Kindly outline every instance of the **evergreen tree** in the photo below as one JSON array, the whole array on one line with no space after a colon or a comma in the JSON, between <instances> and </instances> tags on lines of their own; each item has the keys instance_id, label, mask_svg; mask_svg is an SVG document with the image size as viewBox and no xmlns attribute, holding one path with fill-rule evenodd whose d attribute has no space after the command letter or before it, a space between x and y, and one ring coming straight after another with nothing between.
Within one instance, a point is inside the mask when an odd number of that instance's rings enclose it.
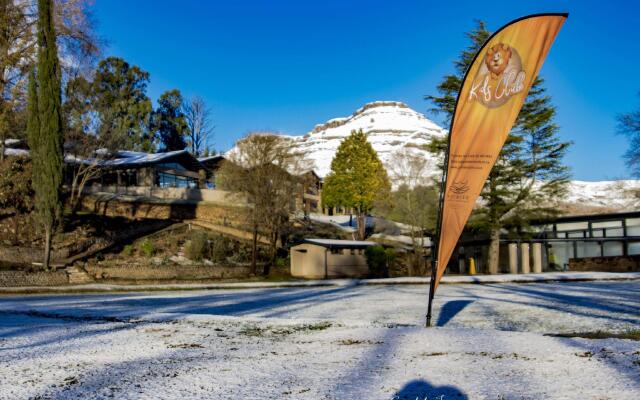
<instances>
[{"instance_id":1,"label":"evergreen tree","mask_svg":"<svg viewBox=\"0 0 640 400\"><path fill-rule=\"evenodd\" d=\"M625 158L628 166L631 170L632 175L636 177L640 177L640 107L638 110L631 112L619 115L617 119L618 121L618 132L627 136L630 142L630 146L625 154Z\"/></svg>"},{"instance_id":2,"label":"evergreen tree","mask_svg":"<svg viewBox=\"0 0 640 400\"><path fill-rule=\"evenodd\" d=\"M188 132L187 120L182 110L183 103L183 99L179 90L173 89L162 94L158 101L159 105L158 109L154 112L154 127L157 131L162 145L162 151L167 151L182 150L187 147L186 139Z\"/></svg>"},{"instance_id":3,"label":"evergreen tree","mask_svg":"<svg viewBox=\"0 0 640 400\"><path fill-rule=\"evenodd\" d=\"M98 136L105 137L110 136L122 149L149 152L154 150L154 138L150 128L152 109L152 104L146 93L147 85L149 81L149 74L136 66L132 66L121 58L109 57L99 63L92 85L93 103L97 117L99 121L97 131Z\"/></svg>"},{"instance_id":4,"label":"evergreen tree","mask_svg":"<svg viewBox=\"0 0 640 400\"><path fill-rule=\"evenodd\" d=\"M375 202L381 198L388 196L390 189L390 183L385 169L378 157L376 152L367 140L367 135L361 131L351 131L351 135L342 141L331 163L331 171L325 179L322 194L322 203L328 207L343 207L352 209L357 213L359 239L365 239L365 229L366 215L371 212Z\"/></svg>"},{"instance_id":5,"label":"evergreen tree","mask_svg":"<svg viewBox=\"0 0 640 400\"><path fill-rule=\"evenodd\" d=\"M53 0L38 0L38 51L37 76L32 75L30 80L28 94L29 98L28 113L28 136L33 164L33 175L32 182L35 193L35 206L39 222L43 225L45 234L44 267L49 268L52 236L56 225L61 221L62 211L61 190L62 186L63 150L63 137L61 111L61 99L60 70L57 51L53 17Z\"/></svg>"},{"instance_id":6,"label":"evergreen tree","mask_svg":"<svg viewBox=\"0 0 640 400\"><path fill-rule=\"evenodd\" d=\"M570 143L561 141L558 137L558 127L554 122L556 110L544 88L543 78L536 78L511 132L506 141L481 193L481 197L484 201L484 206L475 210L470 219L470 225L488 232L490 239L488 267L490 273L497 273L499 261L499 240L501 229L520 230L527 225L529 220L554 214L558 208L552 206L564 193L569 176L568 168L561 163ZM455 65L456 73L445 77L437 88L439 95L425 97L435 105L434 112L443 113L449 123L453 115L457 93L460 89L465 71L470 67L473 57L490 35L484 23L480 21L474 30L466 35L472 43L461 54ZM446 148L447 138L433 140L429 147L432 152L442 154Z\"/></svg>"}]
</instances>

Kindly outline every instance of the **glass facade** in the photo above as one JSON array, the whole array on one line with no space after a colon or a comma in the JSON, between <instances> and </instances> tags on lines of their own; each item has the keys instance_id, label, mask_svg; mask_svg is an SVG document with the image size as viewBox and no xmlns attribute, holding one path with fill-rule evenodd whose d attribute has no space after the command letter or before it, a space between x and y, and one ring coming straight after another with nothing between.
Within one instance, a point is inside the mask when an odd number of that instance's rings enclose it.
<instances>
[{"instance_id":1,"label":"glass facade","mask_svg":"<svg viewBox=\"0 0 640 400\"><path fill-rule=\"evenodd\" d=\"M573 253L574 253L573 242L553 242L549 243L547 249L549 268L553 270L566 270L568 266L569 260L570 258L574 258Z\"/></svg>"},{"instance_id":2,"label":"glass facade","mask_svg":"<svg viewBox=\"0 0 640 400\"><path fill-rule=\"evenodd\" d=\"M576 258L602 257L601 242L593 241L576 241Z\"/></svg>"},{"instance_id":3,"label":"glass facade","mask_svg":"<svg viewBox=\"0 0 640 400\"><path fill-rule=\"evenodd\" d=\"M603 256L607 257L612 256L622 256L624 253L624 244L623 242L611 241L607 241L603 243Z\"/></svg>"},{"instance_id":4,"label":"glass facade","mask_svg":"<svg viewBox=\"0 0 640 400\"><path fill-rule=\"evenodd\" d=\"M541 224L531 231L536 232L536 236L545 240L547 261L550 269L566 269L570 259L581 258L606 257L613 257L631 255L640 255L640 217L637 217L638 213L623 213L619 214L589 216L578 222L577 218L567 218L572 220Z\"/></svg>"},{"instance_id":5,"label":"glass facade","mask_svg":"<svg viewBox=\"0 0 640 400\"><path fill-rule=\"evenodd\" d=\"M629 242L627 245L627 251L629 255L640 255L640 242Z\"/></svg>"},{"instance_id":6,"label":"glass facade","mask_svg":"<svg viewBox=\"0 0 640 400\"><path fill-rule=\"evenodd\" d=\"M163 188L194 188L194 189L198 187L198 180L194 178L190 177L171 174L163 172L158 172L156 178L156 186Z\"/></svg>"}]
</instances>

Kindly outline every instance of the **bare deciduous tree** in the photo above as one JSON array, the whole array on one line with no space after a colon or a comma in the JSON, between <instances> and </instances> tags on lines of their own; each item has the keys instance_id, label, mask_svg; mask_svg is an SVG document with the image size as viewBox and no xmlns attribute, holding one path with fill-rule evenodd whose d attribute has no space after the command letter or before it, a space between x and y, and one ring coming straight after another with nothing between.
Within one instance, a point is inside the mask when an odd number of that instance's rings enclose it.
<instances>
[{"instance_id":1,"label":"bare deciduous tree","mask_svg":"<svg viewBox=\"0 0 640 400\"><path fill-rule=\"evenodd\" d=\"M211 110L201 97L195 96L190 99L185 101L183 105L183 112L187 120L188 132L188 143L191 153L196 157L202 156L208 148L209 142L211 140L214 127L211 120Z\"/></svg>"},{"instance_id":2,"label":"bare deciduous tree","mask_svg":"<svg viewBox=\"0 0 640 400\"><path fill-rule=\"evenodd\" d=\"M270 240L270 262L264 265L263 275L268 275L277 253L278 239L289 223L289 218L293 210L294 196L302 173L308 165L303 153L294 148L289 140L281 136L269 133L253 133L237 142L220 169L218 175L218 183L222 189L247 194L250 205L246 214L246 223L253 233L252 254L252 273L256 273L258 233L263 233Z\"/></svg>"},{"instance_id":3,"label":"bare deciduous tree","mask_svg":"<svg viewBox=\"0 0 640 400\"><path fill-rule=\"evenodd\" d=\"M37 2L33 0L0 0L0 160L4 157L5 140L11 136L19 137L24 130L26 106L26 91L29 71L35 62L36 42ZM89 9L94 0L55 0L54 19L63 85L70 79L81 75L86 76L90 73L100 53L101 40L95 35L94 22Z\"/></svg>"},{"instance_id":4,"label":"bare deciduous tree","mask_svg":"<svg viewBox=\"0 0 640 400\"><path fill-rule=\"evenodd\" d=\"M429 160L419 153L414 152L407 148L403 148L392 155L389 170L390 179L396 187L391 195L392 205L384 214L390 219L407 225L413 248L413 265L409 272L411 275L422 274L426 272L424 267L425 231L434 227L437 207L437 192L430 174L431 168Z\"/></svg>"}]
</instances>

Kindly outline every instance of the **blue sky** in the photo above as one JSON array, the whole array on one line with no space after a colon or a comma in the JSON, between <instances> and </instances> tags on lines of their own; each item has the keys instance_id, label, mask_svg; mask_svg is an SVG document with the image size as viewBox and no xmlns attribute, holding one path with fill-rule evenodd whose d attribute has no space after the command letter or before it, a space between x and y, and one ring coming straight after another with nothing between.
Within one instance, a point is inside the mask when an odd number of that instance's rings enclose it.
<instances>
[{"instance_id":1,"label":"blue sky","mask_svg":"<svg viewBox=\"0 0 640 400\"><path fill-rule=\"evenodd\" d=\"M560 33L541 71L558 110L557 121L561 127L561 138L575 142L565 162L572 168L574 179L589 180L615 179L629 177L622 158L627 145L625 138L615 134L615 115L640 107L640 81L637 71L640 60L640 1L450 1L300 1L97 0L94 9L99 34L108 41L104 54L119 56L151 73L149 96L155 100L165 90L178 88L186 95L200 95L212 106L216 128L213 147L224 151L250 130L267 129L289 134L303 134L327 119L348 115L367 102L378 100L401 100L440 124L440 118L427 113L430 106L422 97L433 92L442 76L452 71L452 62L467 43L463 33L473 28L475 19L483 19L492 31L513 19L530 13L567 11L571 15Z\"/></svg>"}]
</instances>

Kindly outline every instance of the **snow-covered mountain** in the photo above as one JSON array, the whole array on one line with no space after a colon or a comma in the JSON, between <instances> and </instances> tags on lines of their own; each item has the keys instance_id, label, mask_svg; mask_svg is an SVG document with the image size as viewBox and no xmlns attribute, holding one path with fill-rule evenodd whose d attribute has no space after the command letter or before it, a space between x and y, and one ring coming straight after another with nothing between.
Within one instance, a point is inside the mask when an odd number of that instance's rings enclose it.
<instances>
[{"instance_id":1,"label":"snow-covered mountain","mask_svg":"<svg viewBox=\"0 0 640 400\"><path fill-rule=\"evenodd\" d=\"M303 136L288 136L308 157L315 172L321 177L325 177L330 171L331 162L342 140L354 130L362 129L368 135L368 139L388 171L392 170L392 155L404 148L428 158L432 167L432 174L438 174L436 161L432 154L422 148L434 137L443 137L447 131L422 114L410 108L405 103L390 101L376 101L365 105L348 117L336 118L315 126L313 130ZM595 182L571 181L568 197L561 202L561 207L571 214L588 214L596 212L626 211L637 210L640 206L640 200L636 194L640 192L640 180L596 181Z\"/></svg>"},{"instance_id":2,"label":"snow-covered mountain","mask_svg":"<svg viewBox=\"0 0 640 400\"><path fill-rule=\"evenodd\" d=\"M350 134L352 130L357 130L361 129L368 134L368 139L383 163L389 169L392 154L404 147L423 155L432 162L434 173L437 169L433 155L420 147L430 142L432 137L444 136L446 131L420 113L410 108L405 103L388 101L379 101L366 104L348 117L332 119L322 124L316 125L312 131L303 136L290 136L301 150L305 152L314 164L314 170L321 177L326 176L330 171L331 162L342 140Z\"/></svg>"}]
</instances>

